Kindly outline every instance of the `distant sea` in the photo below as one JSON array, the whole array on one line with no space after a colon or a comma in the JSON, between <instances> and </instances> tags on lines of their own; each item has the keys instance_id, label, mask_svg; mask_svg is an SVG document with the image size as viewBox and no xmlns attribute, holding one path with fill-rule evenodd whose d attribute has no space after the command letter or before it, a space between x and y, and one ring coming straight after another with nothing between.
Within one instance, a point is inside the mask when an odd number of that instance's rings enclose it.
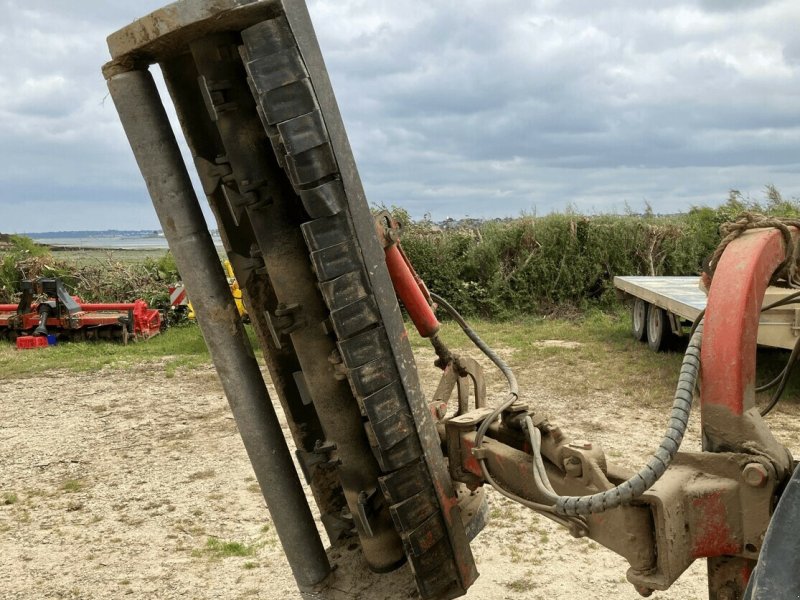
<instances>
[{"instance_id":1,"label":"distant sea","mask_svg":"<svg viewBox=\"0 0 800 600\"><path fill-rule=\"evenodd\" d=\"M90 232L52 232L23 234L39 243L57 247L129 250L155 250L168 248L167 241L160 232L145 231L141 232L126 231L109 233L101 232L94 234ZM216 246L221 247L222 243L216 232L212 232L212 238Z\"/></svg>"}]
</instances>

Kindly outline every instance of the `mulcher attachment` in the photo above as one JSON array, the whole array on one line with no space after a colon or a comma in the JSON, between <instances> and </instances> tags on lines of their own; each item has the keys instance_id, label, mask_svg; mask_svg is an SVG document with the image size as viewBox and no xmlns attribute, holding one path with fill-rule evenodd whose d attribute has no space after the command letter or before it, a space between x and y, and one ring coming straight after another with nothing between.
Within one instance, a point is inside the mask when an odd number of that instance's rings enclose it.
<instances>
[{"instance_id":1,"label":"mulcher attachment","mask_svg":"<svg viewBox=\"0 0 800 600\"><path fill-rule=\"evenodd\" d=\"M477 576L457 498L444 461L436 428L420 389L415 364L385 262L306 7L301 0L268 1L216 0L207 2L176 2L108 38L113 60L103 69L114 92L113 78L152 63L160 64L247 304L298 447L300 458L325 522L332 540L346 533L348 518L358 535L366 560L375 571L390 570L407 556L422 598L452 598L462 595ZM198 307L198 321L215 319Z\"/></svg>"}]
</instances>

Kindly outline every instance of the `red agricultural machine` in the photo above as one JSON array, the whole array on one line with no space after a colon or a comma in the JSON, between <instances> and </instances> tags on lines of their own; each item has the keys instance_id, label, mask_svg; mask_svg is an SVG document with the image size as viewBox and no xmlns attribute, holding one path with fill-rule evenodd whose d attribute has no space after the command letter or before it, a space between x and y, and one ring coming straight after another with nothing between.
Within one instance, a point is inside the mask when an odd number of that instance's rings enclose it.
<instances>
[{"instance_id":1,"label":"red agricultural machine","mask_svg":"<svg viewBox=\"0 0 800 600\"><path fill-rule=\"evenodd\" d=\"M407 564L422 599L445 599L464 595L478 576L469 542L485 524L485 485L562 525L575 537L589 537L628 560L627 578L643 596L668 588L695 559L707 560L709 597L715 600L798 598L800 476L787 449L776 440L754 406L756 330L763 291L786 255L786 242L777 230L748 233L730 244L716 267L704 320L698 323L687 349L665 435L642 470L629 473L610 462L596 443L573 440L537 405L520 396L513 373L444 300L427 292L400 251L396 224L370 213L309 16L302 0L182 0L138 20L108 38L112 59L102 71L183 279L297 584L306 597L328 598L341 587L334 553L326 554L267 389L244 330L149 66L160 67L258 337L306 478L333 549L357 544L369 569L385 573ZM508 379L508 393L489 400L477 362L451 353L438 336L433 304L450 314ZM432 342L444 377L433 399L424 398L397 297L421 334ZM701 377L699 409L703 433L703 451L679 451Z\"/></svg>"},{"instance_id":2,"label":"red agricultural machine","mask_svg":"<svg viewBox=\"0 0 800 600\"><path fill-rule=\"evenodd\" d=\"M84 303L80 298L70 295L58 278L41 278L21 282L22 296L18 304L0 304L0 337L13 341L22 336L43 336L54 335L58 337L82 340L91 339L122 339L126 344L129 339L146 339L159 333L162 325L161 313L156 309L150 309L145 301L137 300L132 303Z\"/></svg>"}]
</instances>

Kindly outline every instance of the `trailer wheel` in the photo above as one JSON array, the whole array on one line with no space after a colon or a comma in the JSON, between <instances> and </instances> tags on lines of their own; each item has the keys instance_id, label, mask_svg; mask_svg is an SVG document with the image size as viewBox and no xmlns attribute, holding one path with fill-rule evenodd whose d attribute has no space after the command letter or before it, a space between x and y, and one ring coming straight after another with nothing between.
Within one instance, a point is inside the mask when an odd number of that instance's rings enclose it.
<instances>
[{"instance_id":1,"label":"trailer wheel","mask_svg":"<svg viewBox=\"0 0 800 600\"><path fill-rule=\"evenodd\" d=\"M649 348L656 352L666 350L669 346L672 340L673 335L668 316L666 311L659 307L651 305L647 312L647 339Z\"/></svg>"},{"instance_id":2,"label":"trailer wheel","mask_svg":"<svg viewBox=\"0 0 800 600\"><path fill-rule=\"evenodd\" d=\"M632 308L632 331L634 338L638 341L645 341L647 334L647 319L649 310L649 304L641 298L635 298Z\"/></svg>"}]
</instances>

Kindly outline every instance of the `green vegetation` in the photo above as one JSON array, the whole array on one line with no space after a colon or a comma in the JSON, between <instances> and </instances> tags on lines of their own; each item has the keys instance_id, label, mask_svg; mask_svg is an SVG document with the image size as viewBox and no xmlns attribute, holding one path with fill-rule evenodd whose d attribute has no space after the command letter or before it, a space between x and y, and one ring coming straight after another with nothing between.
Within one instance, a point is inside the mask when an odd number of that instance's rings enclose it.
<instances>
[{"instance_id":1,"label":"green vegetation","mask_svg":"<svg viewBox=\"0 0 800 600\"><path fill-rule=\"evenodd\" d=\"M18 503L18 497L16 493L12 492L5 492L3 495L3 505L12 505Z\"/></svg>"},{"instance_id":2,"label":"green vegetation","mask_svg":"<svg viewBox=\"0 0 800 600\"><path fill-rule=\"evenodd\" d=\"M155 255L151 252L111 252L93 251L53 252L23 236L5 236L6 243L0 247L0 302L9 303L18 301L21 280L42 277L56 277L62 280L70 292L88 302L130 302L140 298L145 300L151 305L167 304L169 298L168 285L180 280L173 256L168 252L160 251Z\"/></svg>"},{"instance_id":3,"label":"green vegetation","mask_svg":"<svg viewBox=\"0 0 800 600\"><path fill-rule=\"evenodd\" d=\"M205 547L200 550L196 550L192 553L194 557L205 556L212 558L245 557L249 557L254 556L257 550L257 546L244 544L239 542L231 541L224 541L213 537L207 539Z\"/></svg>"},{"instance_id":4,"label":"green vegetation","mask_svg":"<svg viewBox=\"0 0 800 600\"><path fill-rule=\"evenodd\" d=\"M209 362L207 350L199 328L193 325L171 327L160 335L146 341L126 344L111 341L69 342L59 343L55 346L38 350L17 350L13 344L6 342L0 344L0 379L28 376L49 372L56 368L79 372L98 370L103 367L116 368L126 368L148 361L160 361L168 376L173 375L178 367L192 368Z\"/></svg>"},{"instance_id":5,"label":"green vegetation","mask_svg":"<svg viewBox=\"0 0 800 600\"><path fill-rule=\"evenodd\" d=\"M774 187L768 186L764 203L744 199L738 192L731 192L728 202L716 209L701 207L680 215L658 216L649 211L645 214L584 216L570 211L542 216L531 215L507 221L485 223L474 227L440 228L429 221L412 222L402 209L392 209L397 219L405 225L402 244L415 268L431 290L443 296L466 315L500 318L523 314L548 314L597 306L606 308L615 305L612 280L615 275L682 275L699 274L703 260L709 257L720 241L719 226L746 211L785 216L800 216L800 203L783 199Z\"/></svg>"},{"instance_id":6,"label":"green vegetation","mask_svg":"<svg viewBox=\"0 0 800 600\"><path fill-rule=\"evenodd\" d=\"M61 489L69 493L73 493L81 491L85 485L81 481L73 479L68 479L61 485Z\"/></svg>"}]
</instances>

